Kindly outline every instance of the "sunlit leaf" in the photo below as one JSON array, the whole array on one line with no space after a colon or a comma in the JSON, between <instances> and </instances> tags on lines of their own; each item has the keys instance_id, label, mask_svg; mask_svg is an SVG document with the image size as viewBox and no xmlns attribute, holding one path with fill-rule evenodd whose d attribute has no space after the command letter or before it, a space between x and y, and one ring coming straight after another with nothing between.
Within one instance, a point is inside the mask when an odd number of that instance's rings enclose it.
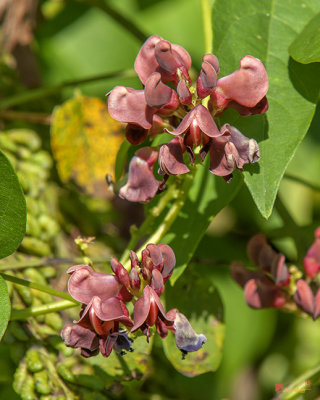
<instances>
[{"instance_id":1,"label":"sunlit leaf","mask_svg":"<svg viewBox=\"0 0 320 400\"><path fill-rule=\"evenodd\" d=\"M51 132L51 140L54 156L57 162L57 167L59 175L62 181L66 182L71 179L92 194L99 195L99 192L104 193L105 189L105 177L108 173L114 178L114 167L117 153L123 141L123 136L120 124L109 116L105 102L98 98L92 98L78 95L54 110L52 127Z\"/></svg>"},{"instance_id":2,"label":"sunlit leaf","mask_svg":"<svg viewBox=\"0 0 320 400\"><path fill-rule=\"evenodd\" d=\"M26 205L23 193L17 177L10 163L4 154L0 150L0 259L5 257L13 253L19 245L22 240L25 233L26 225Z\"/></svg>"},{"instance_id":3,"label":"sunlit leaf","mask_svg":"<svg viewBox=\"0 0 320 400\"><path fill-rule=\"evenodd\" d=\"M245 181L261 214L266 218L270 216L281 179L287 166L308 129L311 122L319 92L319 68L297 65L289 56L288 47L310 18L320 11L320 4L318 0L307 0L302 2L293 0L284 1L280 0L264 0L259 2L231 0L215 0L213 9L214 53L219 57L222 76L230 73L239 67L239 60L245 55L250 54L262 60L266 66L269 78L269 91L267 95L269 102L269 110L265 116L258 116L243 118L238 118L235 113L229 113L223 117L223 122L227 121L236 126L247 136L256 138L259 142L261 153L261 158L259 163L249 167L245 173Z\"/></svg>"},{"instance_id":4,"label":"sunlit leaf","mask_svg":"<svg viewBox=\"0 0 320 400\"><path fill-rule=\"evenodd\" d=\"M0 275L0 340L1 340L4 334L7 327L10 316L10 309L11 311L10 301L7 288L7 285L3 278Z\"/></svg>"},{"instance_id":5,"label":"sunlit leaf","mask_svg":"<svg viewBox=\"0 0 320 400\"><path fill-rule=\"evenodd\" d=\"M314 62L320 62L320 12L310 21L298 35L289 47L289 51L292 58L301 63L306 64Z\"/></svg>"},{"instance_id":6,"label":"sunlit leaf","mask_svg":"<svg viewBox=\"0 0 320 400\"><path fill-rule=\"evenodd\" d=\"M167 338L163 342L164 350L167 357L175 368L184 375L192 377L207 372L216 370L219 366L222 356L222 350L225 333L225 326L223 320L223 309L220 296L213 284L208 279L200 277L198 274L194 273L182 276L174 287L167 287L165 292L167 309L177 308L181 313L185 314L197 334L203 333L206 337L207 341L199 351L187 354L186 358L182 360L181 353L176 346L174 336L170 331Z\"/></svg>"}]
</instances>

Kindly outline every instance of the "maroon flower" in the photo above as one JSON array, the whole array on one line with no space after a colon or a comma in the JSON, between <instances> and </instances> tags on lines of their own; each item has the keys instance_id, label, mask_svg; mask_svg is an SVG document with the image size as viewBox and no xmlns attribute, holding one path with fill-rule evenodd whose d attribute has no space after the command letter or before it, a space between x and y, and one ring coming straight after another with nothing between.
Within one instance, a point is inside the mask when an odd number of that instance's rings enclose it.
<instances>
[{"instance_id":1,"label":"maroon flower","mask_svg":"<svg viewBox=\"0 0 320 400\"><path fill-rule=\"evenodd\" d=\"M241 114L244 114L244 110L247 109L247 114L265 112L267 108L265 96L268 90L268 77L264 66L260 60L251 56L245 56L240 61L240 68L231 74L218 80L216 89L211 93L211 102L216 113L220 113L232 102L229 106L242 111ZM259 105L262 101L263 106Z\"/></svg>"},{"instance_id":2,"label":"maroon flower","mask_svg":"<svg viewBox=\"0 0 320 400\"><path fill-rule=\"evenodd\" d=\"M166 316L163 306L157 294L153 288L148 285L143 289L143 297L139 298L136 302L134 308L134 324L130 332L134 332L140 329L147 336L147 340L149 340L150 334L150 327L155 325L159 334L163 338L167 336L167 332L164 331L162 325L163 324L168 327L173 325L174 321Z\"/></svg>"},{"instance_id":3,"label":"maroon flower","mask_svg":"<svg viewBox=\"0 0 320 400\"><path fill-rule=\"evenodd\" d=\"M159 152L159 158L158 160L160 168L159 171L160 174L175 175L184 174L190 171L188 167L185 164L183 160L183 153L187 150L183 142L183 138L178 136L174 138L167 144L162 145Z\"/></svg>"},{"instance_id":4,"label":"maroon flower","mask_svg":"<svg viewBox=\"0 0 320 400\"><path fill-rule=\"evenodd\" d=\"M308 277L313 278L317 275L320 270L320 228L317 228L314 233L315 239L312 245L309 249L304 259L304 266L306 274Z\"/></svg>"},{"instance_id":5,"label":"maroon flower","mask_svg":"<svg viewBox=\"0 0 320 400\"><path fill-rule=\"evenodd\" d=\"M67 273L71 275L68 282L68 290L71 296L76 300L84 304L89 304L94 296L98 296L103 301L118 295L122 286L118 279L114 275L95 272L93 270L90 266L84 265L77 265L68 269Z\"/></svg>"},{"instance_id":6,"label":"maroon flower","mask_svg":"<svg viewBox=\"0 0 320 400\"><path fill-rule=\"evenodd\" d=\"M233 263L231 266L231 274L233 278L238 284L244 288L244 293L245 299L248 305L254 308L281 307L288 301L288 294L280 288L290 285L290 276L289 271L285 263L285 259L284 255L278 253L268 244L265 235L259 234L251 238L247 247L248 255L259 269L253 270L248 270L240 263Z\"/></svg>"},{"instance_id":7,"label":"maroon flower","mask_svg":"<svg viewBox=\"0 0 320 400\"><path fill-rule=\"evenodd\" d=\"M299 307L308 314L312 316L313 320L316 320L320 315L320 288L318 288L315 295L314 295L312 290L305 280L299 279L296 284L297 289L294 295L294 300Z\"/></svg>"},{"instance_id":8,"label":"maroon flower","mask_svg":"<svg viewBox=\"0 0 320 400\"><path fill-rule=\"evenodd\" d=\"M136 58L134 67L142 83L145 84L150 75L154 72L158 72L161 74L163 82L176 81L177 69L180 69L188 77L187 71L191 68L191 59L187 51L179 45L171 44L167 41L163 40L160 36L154 35L147 39L141 48Z\"/></svg>"},{"instance_id":9,"label":"maroon flower","mask_svg":"<svg viewBox=\"0 0 320 400\"><path fill-rule=\"evenodd\" d=\"M125 186L122 187L119 192L120 197L133 202L149 202L155 195L159 189L160 182L153 176L153 165L157 158L157 152L150 148L144 148L137 151L135 156L132 159L129 166L128 180Z\"/></svg>"},{"instance_id":10,"label":"maroon flower","mask_svg":"<svg viewBox=\"0 0 320 400\"><path fill-rule=\"evenodd\" d=\"M115 345L119 350L123 341L119 336L119 323L128 327L133 327L133 322L129 317L129 313L123 301L127 300L126 295L127 292L121 279L114 275L94 272L90 266L84 265L78 265L69 268L67 272L70 276L68 283L68 288L69 292L73 298L82 303L82 308L79 321L74 321L75 325L66 326L62 331L61 335L66 345L75 348L81 348L81 354L86 357L95 356L99 351L99 347L103 356L108 357Z\"/></svg>"}]
</instances>

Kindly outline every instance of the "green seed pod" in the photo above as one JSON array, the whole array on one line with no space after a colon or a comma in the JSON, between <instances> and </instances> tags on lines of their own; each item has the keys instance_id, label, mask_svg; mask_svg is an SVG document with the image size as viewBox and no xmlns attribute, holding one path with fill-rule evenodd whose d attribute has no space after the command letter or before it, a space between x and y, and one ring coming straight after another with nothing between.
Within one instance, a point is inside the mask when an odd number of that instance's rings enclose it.
<instances>
[{"instance_id":1,"label":"green seed pod","mask_svg":"<svg viewBox=\"0 0 320 400\"><path fill-rule=\"evenodd\" d=\"M51 252L50 246L46 243L36 238L31 237L26 235L22 242L21 247L24 251L30 254L41 256L48 256L52 253Z\"/></svg>"},{"instance_id":2,"label":"green seed pod","mask_svg":"<svg viewBox=\"0 0 320 400\"><path fill-rule=\"evenodd\" d=\"M53 163L50 154L47 152L42 150L33 155L32 160L32 162L40 166L45 169L49 169L51 168Z\"/></svg>"},{"instance_id":3,"label":"green seed pod","mask_svg":"<svg viewBox=\"0 0 320 400\"><path fill-rule=\"evenodd\" d=\"M23 400L36 400L37 398L34 391L34 381L32 376L28 374L23 384L23 387L20 393L19 393L22 399Z\"/></svg>"},{"instance_id":4,"label":"green seed pod","mask_svg":"<svg viewBox=\"0 0 320 400\"><path fill-rule=\"evenodd\" d=\"M50 266L45 266L40 268L39 269L40 273L47 279L55 278L57 273L56 269L54 267Z\"/></svg>"},{"instance_id":5,"label":"green seed pod","mask_svg":"<svg viewBox=\"0 0 320 400\"><path fill-rule=\"evenodd\" d=\"M51 389L48 382L48 378L47 371L43 370L43 371L35 373L34 375L34 379L35 387L36 391L40 394L44 394L46 395L50 394L51 390Z\"/></svg>"},{"instance_id":6,"label":"green seed pod","mask_svg":"<svg viewBox=\"0 0 320 400\"><path fill-rule=\"evenodd\" d=\"M0 133L0 146L1 150L6 151L8 151L12 153L15 153L18 149L17 145L14 143L6 133Z\"/></svg>"},{"instance_id":7,"label":"green seed pod","mask_svg":"<svg viewBox=\"0 0 320 400\"><path fill-rule=\"evenodd\" d=\"M44 304L53 302L53 298L52 295L49 294L41 291L35 290L37 289L32 289L32 292L34 296L38 298L41 302L42 303ZM47 286L47 283L46 284Z\"/></svg>"},{"instance_id":8,"label":"green seed pod","mask_svg":"<svg viewBox=\"0 0 320 400\"><path fill-rule=\"evenodd\" d=\"M57 367L57 371L60 376L65 380L68 382L73 383L77 383L77 379L67 366L63 364L59 364Z\"/></svg>"},{"instance_id":9,"label":"green seed pod","mask_svg":"<svg viewBox=\"0 0 320 400\"><path fill-rule=\"evenodd\" d=\"M25 277L34 282L38 283L42 285L47 285L47 281L46 280L43 276L38 269L34 268L26 268L23 273Z\"/></svg>"},{"instance_id":10,"label":"green seed pod","mask_svg":"<svg viewBox=\"0 0 320 400\"><path fill-rule=\"evenodd\" d=\"M30 179L31 180L37 179L39 185L39 180L42 181L46 181L48 177L48 171L45 170L38 165L30 162L24 161L20 161L18 164L18 169L24 172Z\"/></svg>"},{"instance_id":11,"label":"green seed pod","mask_svg":"<svg viewBox=\"0 0 320 400\"><path fill-rule=\"evenodd\" d=\"M30 196L26 196L26 202L27 206L28 216L31 215L35 218L36 217L39 215L39 207L37 199L31 198Z\"/></svg>"},{"instance_id":12,"label":"green seed pod","mask_svg":"<svg viewBox=\"0 0 320 400\"><path fill-rule=\"evenodd\" d=\"M30 185L29 180L26 175L22 172L17 170L16 172L21 186L25 194L30 192Z\"/></svg>"},{"instance_id":13,"label":"green seed pod","mask_svg":"<svg viewBox=\"0 0 320 400\"><path fill-rule=\"evenodd\" d=\"M17 340L22 341L28 341L29 339L29 337L19 322L15 321L12 321L9 326L10 330L10 332Z\"/></svg>"},{"instance_id":14,"label":"green seed pod","mask_svg":"<svg viewBox=\"0 0 320 400\"><path fill-rule=\"evenodd\" d=\"M55 335L56 334L56 330L55 330L50 327L46 325L40 325L37 327L37 331L40 335L45 336Z\"/></svg>"},{"instance_id":15,"label":"green seed pod","mask_svg":"<svg viewBox=\"0 0 320 400\"><path fill-rule=\"evenodd\" d=\"M27 215L27 219L26 234L38 238L40 238L41 234L41 228L37 219L30 214Z\"/></svg>"},{"instance_id":16,"label":"green seed pod","mask_svg":"<svg viewBox=\"0 0 320 400\"><path fill-rule=\"evenodd\" d=\"M14 389L16 393L20 394L24 386L24 383L27 377L27 366L25 360L23 360L19 365L14 374L13 381L13 389Z\"/></svg>"},{"instance_id":17,"label":"green seed pod","mask_svg":"<svg viewBox=\"0 0 320 400\"><path fill-rule=\"evenodd\" d=\"M44 367L43 363L40 358L38 350L32 349L30 349L26 354L26 361L28 370L33 373L41 371Z\"/></svg>"},{"instance_id":18,"label":"green seed pod","mask_svg":"<svg viewBox=\"0 0 320 400\"><path fill-rule=\"evenodd\" d=\"M20 285L16 285L15 288L15 290L19 295L24 304L28 306L31 306L33 300L33 296L31 292L30 288ZM21 278L21 274L20 276L18 275L19 278Z\"/></svg>"},{"instance_id":19,"label":"green seed pod","mask_svg":"<svg viewBox=\"0 0 320 400\"><path fill-rule=\"evenodd\" d=\"M12 130L6 133L11 140L20 145L24 145L30 149L30 150L34 151L39 149L41 145L41 141L38 135L33 131L25 129L15 129L17 130Z\"/></svg>"},{"instance_id":20,"label":"green seed pod","mask_svg":"<svg viewBox=\"0 0 320 400\"><path fill-rule=\"evenodd\" d=\"M59 225L57 223L53 218L48 215L43 214L39 217L38 222L39 224L42 232L42 236L40 237L44 240L47 240L52 238L56 236L58 233L60 229Z\"/></svg>"},{"instance_id":21,"label":"green seed pod","mask_svg":"<svg viewBox=\"0 0 320 400\"><path fill-rule=\"evenodd\" d=\"M59 314L57 313L47 313L45 317L45 323L49 326L58 331L61 331L64 325L63 321Z\"/></svg>"},{"instance_id":22,"label":"green seed pod","mask_svg":"<svg viewBox=\"0 0 320 400\"><path fill-rule=\"evenodd\" d=\"M17 151L16 154L17 157L23 160L27 160L26 161L30 160L32 156L32 152L28 148L20 146Z\"/></svg>"}]
</instances>

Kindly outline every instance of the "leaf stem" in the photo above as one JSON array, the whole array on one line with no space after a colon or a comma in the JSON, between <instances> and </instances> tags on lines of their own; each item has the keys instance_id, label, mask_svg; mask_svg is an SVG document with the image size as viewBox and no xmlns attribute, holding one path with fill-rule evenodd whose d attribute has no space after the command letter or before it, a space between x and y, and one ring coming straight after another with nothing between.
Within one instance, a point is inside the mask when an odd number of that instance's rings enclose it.
<instances>
[{"instance_id":1,"label":"leaf stem","mask_svg":"<svg viewBox=\"0 0 320 400\"><path fill-rule=\"evenodd\" d=\"M19 105L28 102L38 100L45 97L58 93L64 89L70 87L81 85L96 81L114 78L128 78L137 76L133 69L128 70L116 71L78 79L68 80L59 84L60 85L44 88L39 88L31 90L21 93L0 101L0 109L4 109L10 107Z\"/></svg>"},{"instance_id":2,"label":"leaf stem","mask_svg":"<svg viewBox=\"0 0 320 400\"><path fill-rule=\"evenodd\" d=\"M47 293L51 294L51 295L65 299L76 304L80 304L77 301L72 298L69 294L62 292L61 292L50 287L26 280L10 275L0 272L0 274L4 280L6 280L14 283L15 284L21 285Z\"/></svg>"},{"instance_id":3,"label":"leaf stem","mask_svg":"<svg viewBox=\"0 0 320 400\"><path fill-rule=\"evenodd\" d=\"M175 201L174 201L164 219L157 229L145 242L136 253L139 259L141 257L141 253L148 243L152 243L157 244L163 237L168 231L177 217L184 204L187 197L193 181L196 168L196 166L192 172L184 176L184 179L181 191ZM128 270L130 269L130 265L129 260L123 266Z\"/></svg>"},{"instance_id":4,"label":"leaf stem","mask_svg":"<svg viewBox=\"0 0 320 400\"><path fill-rule=\"evenodd\" d=\"M128 31L135 37L140 41L143 42L147 39L149 35L142 31L140 27L138 27L134 21L125 16L117 10L115 8L111 7L109 3L103 0L76 0L79 2L87 4L88 6L92 6L96 7L100 9L111 17L115 21L123 27Z\"/></svg>"},{"instance_id":5,"label":"leaf stem","mask_svg":"<svg viewBox=\"0 0 320 400\"><path fill-rule=\"evenodd\" d=\"M47 265L66 264L71 264L75 265L78 264L83 263L83 257L73 259L63 258L41 258L29 260L25 260L14 262L6 262L5 260L1 260L0 265L0 274L2 270L3 271L22 269L33 267L39 267ZM106 259L96 259L92 260L93 264L101 264L106 263Z\"/></svg>"},{"instance_id":6,"label":"leaf stem","mask_svg":"<svg viewBox=\"0 0 320 400\"><path fill-rule=\"evenodd\" d=\"M124 264L128 263L130 251L135 249L135 248L142 236L148 233L156 217L160 215L167 205L176 195L176 186L171 184L167 191L161 196L159 201L157 205L151 209L147 217L141 225L132 236L125 251L124 252L120 260L120 264Z\"/></svg>"},{"instance_id":7,"label":"leaf stem","mask_svg":"<svg viewBox=\"0 0 320 400\"><path fill-rule=\"evenodd\" d=\"M310 182L305 181L303 178L286 173L284 176L284 178L295 182L298 183L302 184L302 185L306 186L315 191L320 191L320 186L312 183Z\"/></svg>"},{"instance_id":8,"label":"leaf stem","mask_svg":"<svg viewBox=\"0 0 320 400\"><path fill-rule=\"evenodd\" d=\"M28 308L22 309L12 309L11 314L10 320L23 320L32 317L53 312L57 312L65 309L77 306L75 302L67 300L58 301L37 306L33 306Z\"/></svg>"},{"instance_id":9,"label":"leaf stem","mask_svg":"<svg viewBox=\"0 0 320 400\"><path fill-rule=\"evenodd\" d=\"M310 389L311 384L317 384L320 380L320 364L308 371L299 377L292 383L284 389L285 391L277 397L277 400L291 400L295 398L306 391Z\"/></svg>"},{"instance_id":10,"label":"leaf stem","mask_svg":"<svg viewBox=\"0 0 320 400\"><path fill-rule=\"evenodd\" d=\"M201 4L203 21L204 32L205 44L205 53L211 53L213 50L213 40L212 19L211 10L212 6L210 4L210 0L201 0Z\"/></svg>"}]
</instances>

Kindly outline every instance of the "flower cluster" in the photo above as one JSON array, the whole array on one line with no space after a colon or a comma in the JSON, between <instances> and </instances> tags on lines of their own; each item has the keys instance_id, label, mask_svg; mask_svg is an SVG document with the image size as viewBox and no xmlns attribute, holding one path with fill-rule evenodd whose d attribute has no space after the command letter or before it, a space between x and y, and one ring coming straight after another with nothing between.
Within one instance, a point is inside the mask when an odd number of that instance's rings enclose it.
<instances>
[{"instance_id":1,"label":"flower cluster","mask_svg":"<svg viewBox=\"0 0 320 400\"><path fill-rule=\"evenodd\" d=\"M68 283L68 289L71 296L82 304L79 320L63 328L61 335L66 345L75 348L81 348L81 354L85 357L90 357L98 354L99 350L104 357L108 357L113 349L123 355L127 351L132 351L132 346L133 339L128 336L128 331L134 333L140 330L146 336L148 342L153 326L161 337L166 338L169 329L174 333L177 346L184 356L189 352L199 350L206 341L205 336L196 334L186 317L176 309L170 310L166 313L160 299L165 284L172 274L175 264L175 256L171 248L164 244L149 244L142 252L141 262L133 251L130 252L131 267L129 273L116 258L111 258L111 267L114 274L107 274L96 272L88 265L79 265L71 267L67 272L70 276ZM133 320L131 319L126 304L131 301L134 303Z\"/></svg>"},{"instance_id":2,"label":"flower cluster","mask_svg":"<svg viewBox=\"0 0 320 400\"><path fill-rule=\"evenodd\" d=\"M314 242L308 251L304 259L304 266L306 279L301 279L302 273L293 266L288 268L285 263L285 255L276 252L268 243L265 236L261 234L254 236L249 242L247 248L249 257L258 268L254 270L247 269L240 263L233 263L231 266L231 274L233 278L244 290L245 299L248 305L255 309L271 307L290 309L291 310L297 307L306 313L312 316L315 321L320 315L320 287L316 280L317 275L320 271L320 228L315 229L315 238Z\"/></svg>"},{"instance_id":3,"label":"flower cluster","mask_svg":"<svg viewBox=\"0 0 320 400\"><path fill-rule=\"evenodd\" d=\"M209 153L210 161L210 171L228 181L232 178L232 172L237 168L242 170L244 165L258 161L260 156L257 141L246 137L235 127L225 124L219 129L213 118L221 115L227 108L235 108L242 116L263 113L269 108L266 96L268 88L268 79L266 71L261 61L251 56L245 56L240 61L240 68L229 75L218 79L220 69L217 57L211 53L203 56L200 74L194 83L190 78L191 58L187 51L179 45L173 44L154 34L142 46L135 61L135 69L144 87L141 91L117 85L108 95L108 111L114 119L126 123L126 136L129 142L136 145L144 142L148 135L152 137L165 131L173 136L172 140L158 148L145 147L139 150L132 159L129 167L128 182L120 191L120 196L130 201L148 202L161 190L169 176L188 173L189 169L184 159L184 154L189 154L190 164L194 163L198 153L202 162ZM153 166L158 159L159 174L165 175L163 181L158 181L153 174Z\"/></svg>"}]
</instances>

